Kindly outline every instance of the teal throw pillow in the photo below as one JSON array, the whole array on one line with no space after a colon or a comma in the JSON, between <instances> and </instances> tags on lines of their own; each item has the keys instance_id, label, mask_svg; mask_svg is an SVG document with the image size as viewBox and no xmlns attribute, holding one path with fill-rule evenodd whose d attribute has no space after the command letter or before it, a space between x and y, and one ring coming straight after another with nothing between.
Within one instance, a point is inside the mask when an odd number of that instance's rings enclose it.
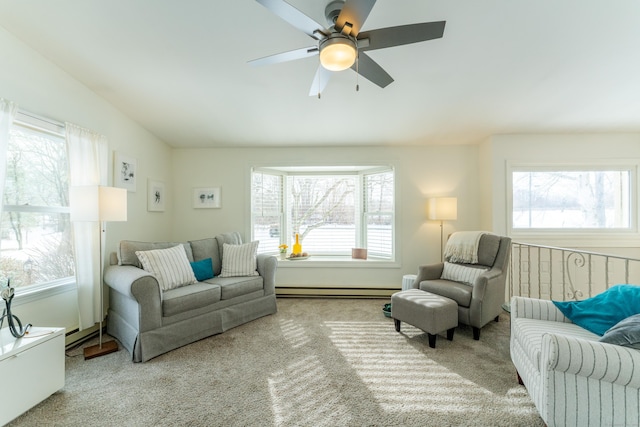
<instances>
[{"instance_id":1,"label":"teal throw pillow","mask_svg":"<svg viewBox=\"0 0 640 427\"><path fill-rule=\"evenodd\" d=\"M197 281L201 281L209 279L214 277L212 258L209 258L190 263L194 273Z\"/></svg>"},{"instance_id":2,"label":"teal throw pillow","mask_svg":"<svg viewBox=\"0 0 640 427\"><path fill-rule=\"evenodd\" d=\"M608 330L606 332L598 341L638 349L640 349L640 314L625 318Z\"/></svg>"},{"instance_id":3,"label":"teal throw pillow","mask_svg":"<svg viewBox=\"0 0 640 427\"><path fill-rule=\"evenodd\" d=\"M574 323L598 335L603 336L605 332L624 319L635 314L640 314L640 286L624 284L613 286L604 292L586 300L578 301L553 302L560 311Z\"/></svg>"}]
</instances>

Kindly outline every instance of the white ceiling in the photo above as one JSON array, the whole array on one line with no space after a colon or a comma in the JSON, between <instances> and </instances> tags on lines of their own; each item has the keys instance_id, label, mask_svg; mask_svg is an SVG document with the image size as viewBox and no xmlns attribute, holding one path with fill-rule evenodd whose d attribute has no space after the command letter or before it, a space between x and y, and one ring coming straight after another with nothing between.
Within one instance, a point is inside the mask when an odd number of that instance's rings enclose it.
<instances>
[{"instance_id":1,"label":"white ceiling","mask_svg":"<svg viewBox=\"0 0 640 427\"><path fill-rule=\"evenodd\" d=\"M55 0L0 0L0 25L38 51L170 145L180 147L438 144L477 143L494 134L519 133L640 132L640 3L636 0L482 0L378 0L362 30L431 21L447 20L443 39L368 52L396 81L383 90L360 77L360 92L355 92L356 74L350 70L334 73L320 100L307 95L318 63L317 57L256 68L247 65L248 60L312 45L314 41L252 0ZM324 25L324 8L328 0L288 0L294 6Z\"/></svg>"}]
</instances>

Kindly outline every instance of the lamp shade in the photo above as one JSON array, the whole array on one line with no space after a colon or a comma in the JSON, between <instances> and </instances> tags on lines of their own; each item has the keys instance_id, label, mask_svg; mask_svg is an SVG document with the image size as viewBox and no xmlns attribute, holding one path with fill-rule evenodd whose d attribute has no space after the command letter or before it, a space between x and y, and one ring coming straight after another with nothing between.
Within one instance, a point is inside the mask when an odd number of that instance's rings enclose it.
<instances>
[{"instance_id":1,"label":"lamp shade","mask_svg":"<svg viewBox=\"0 0 640 427\"><path fill-rule=\"evenodd\" d=\"M71 221L76 222L107 221L105 222L127 221L127 190L120 188L91 185L93 186L74 186L70 188L70 193Z\"/></svg>"},{"instance_id":2,"label":"lamp shade","mask_svg":"<svg viewBox=\"0 0 640 427\"><path fill-rule=\"evenodd\" d=\"M457 220L457 198L453 197L443 197L441 198L432 198L428 200L428 204L427 215L430 220Z\"/></svg>"}]
</instances>

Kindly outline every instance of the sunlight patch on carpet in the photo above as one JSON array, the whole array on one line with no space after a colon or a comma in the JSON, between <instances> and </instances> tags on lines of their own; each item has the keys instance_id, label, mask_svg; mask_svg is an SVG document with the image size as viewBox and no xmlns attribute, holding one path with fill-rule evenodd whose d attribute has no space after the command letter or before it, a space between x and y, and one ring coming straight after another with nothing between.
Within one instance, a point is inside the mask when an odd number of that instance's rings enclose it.
<instances>
[{"instance_id":1,"label":"sunlight patch on carpet","mask_svg":"<svg viewBox=\"0 0 640 427\"><path fill-rule=\"evenodd\" d=\"M280 319L280 328L285 339L293 348L298 348L308 343L310 340L303 327L299 325L296 321L288 319Z\"/></svg>"},{"instance_id":2,"label":"sunlight patch on carpet","mask_svg":"<svg viewBox=\"0 0 640 427\"><path fill-rule=\"evenodd\" d=\"M370 391L383 410L391 412L414 411L449 414L457 413L504 412L512 413L520 400L526 401L526 396L513 396L505 401L504 396L494 396L492 392L437 363L429 357L427 353L435 351L447 352L446 346L434 349L429 348L425 338L424 343L417 342L411 338L423 334L419 329L403 324L403 334L398 334L388 322L338 322L328 321L323 323L330 329L330 339ZM490 409L478 402L492 402ZM439 335L438 340L446 339Z\"/></svg>"},{"instance_id":3,"label":"sunlight patch on carpet","mask_svg":"<svg viewBox=\"0 0 640 427\"><path fill-rule=\"evenodd\" d=\"M308 356L287 366L287 368L275 372L269 377L268 381L274 415L275 425L279 426L298 425L333 426L336 418L347 421L351 421L350 410L344 404L332 386L331 379L319 359L314 356Z\"/></svg>"}]
</instances>

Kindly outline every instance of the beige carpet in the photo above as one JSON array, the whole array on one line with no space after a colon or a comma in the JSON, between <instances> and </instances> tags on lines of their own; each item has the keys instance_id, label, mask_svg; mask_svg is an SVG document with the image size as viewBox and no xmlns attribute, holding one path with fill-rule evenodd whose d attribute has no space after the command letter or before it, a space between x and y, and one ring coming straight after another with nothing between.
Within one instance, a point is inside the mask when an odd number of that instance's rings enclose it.
<instances>
[{"instance_id":1,"label":"beige carpet","mask_svg":"<svg viewBox=\"0 0 640 427\"><path fill-rule=\"evenodd\" d=\"M85 362L80 349L70 351L66 360L66 383L65 388L9 424L13 426L407 426L543 426L542 422L524 388L518 385L509 356L509 318L507 314L482 329L481 341L473 341L470 327L459 326L451 343L439 335L435 349L429 348L426 334L406 324L402 324L402 334L395 332L392 319L383 316L381 309L386 300L328 299L278 299L278 313L173 351L143 364L134 364L125 350Z\"/></svg>"}]
</instances>

